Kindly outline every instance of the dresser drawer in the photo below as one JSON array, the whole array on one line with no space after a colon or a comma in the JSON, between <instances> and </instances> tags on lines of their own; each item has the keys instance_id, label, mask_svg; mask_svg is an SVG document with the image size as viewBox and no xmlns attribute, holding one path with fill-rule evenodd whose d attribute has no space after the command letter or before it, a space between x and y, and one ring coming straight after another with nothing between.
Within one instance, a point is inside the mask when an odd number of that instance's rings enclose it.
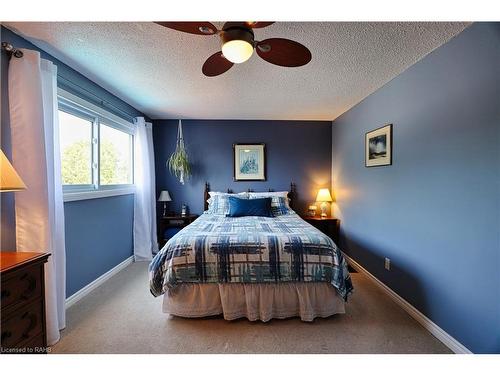
<instances>
[{"instance_id":1,"label":"dresser drawer","mask_svg":"<svg viewBox=\"0 0 500 375\"><path fill-rule=\"evenodd\" d=\"M39 298L32 303L15 311L15 313L7 315L2 314L1 327L1 346L6 348L19 347L24 343L33 340L44 332L43 327L44 322L43 299Z\"/></svg>"},{"instance_id":2,"label":"dresser drawer","mask_svg":"<svg viewBox=\"0 0 500 375\"><path fill-rule=\"evenodd\" d=\"M24 302L28 303L42 295L42 284L41 279L43 276L43 264L39 265L35 265L11 273L2 277L1 288L1 303L2 311L9 306L18 303Z\"/></svg>"},{"instance_id":3,"label":"dresser drawer","mask_svg":"<svg viewBox=\"0 0 500 375\"><path fill-rule=\"evenodd\" d=\"M42 333L35 337L25 344L23 343L22 347L32 349L26 352L33 354L43 354L47 353L47 347L46 347L44 338Z\"/></svg>"}]
</instances>

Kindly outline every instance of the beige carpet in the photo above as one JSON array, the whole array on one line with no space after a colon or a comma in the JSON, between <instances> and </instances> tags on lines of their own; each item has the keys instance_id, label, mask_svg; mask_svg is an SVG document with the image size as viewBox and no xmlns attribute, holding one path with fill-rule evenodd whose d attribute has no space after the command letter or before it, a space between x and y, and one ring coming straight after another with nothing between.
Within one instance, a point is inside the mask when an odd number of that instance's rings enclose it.
<instances>
[{"instance_id":1,"label":"beige carpet","mask_svg":"<svg viewBox=\"0 0 500 375\"><path fill-rule=\"evenodd\" d=\"M317 319L311 323L303 323L299 319L273 320L266 323L243 320L226 321L219 317L202 319L188 319L173 317L161 312L162 298L155 298L149 293L147 263L134 263L67 310L67 328L63 331L62 338L52 349L52 353L450 353L449 349L436 339L393 302L363 275L358 273L352 274L355 291L346 307L346 314L323 319Z\"/></svg>"}]
</instances>

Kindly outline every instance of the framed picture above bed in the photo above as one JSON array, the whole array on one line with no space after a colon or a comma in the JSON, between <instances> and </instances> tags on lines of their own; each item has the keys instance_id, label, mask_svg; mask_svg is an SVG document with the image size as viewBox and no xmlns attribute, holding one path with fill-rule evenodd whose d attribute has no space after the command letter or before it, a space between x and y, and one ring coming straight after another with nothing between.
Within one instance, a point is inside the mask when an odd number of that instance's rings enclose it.
<instances>
[{"instance_id":1,"label":"framed picture above bed","mask_svg":"<svg viewBox=\"0 0 500 375\"><path fill-rule=\"evenodd\" d=\"M392 165L392 124L389 124L382 127L366 133L365 138L365 166L368 167Z\"/></svg>"},{"instance_id":2,"label":"framed picture above bed","mask_svg":"<svg viewBox=\"0 0 500 375\"><path fill-rule=\"evenodd\" d=\"M237 181L266 181L265 148L265 143L258 143L256 144L233 144L233 158L234 180Z\"/></svg>"}]
</instances>

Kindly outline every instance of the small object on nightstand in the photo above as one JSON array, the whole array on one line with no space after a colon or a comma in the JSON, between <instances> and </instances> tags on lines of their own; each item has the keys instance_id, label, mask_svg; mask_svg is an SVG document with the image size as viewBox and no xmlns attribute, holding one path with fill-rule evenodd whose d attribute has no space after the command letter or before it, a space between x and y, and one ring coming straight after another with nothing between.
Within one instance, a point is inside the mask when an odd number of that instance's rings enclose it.
<instances>
[{"instance_id":1,"label":"small object on nightstand","mask_svg":"<svg viewBox=\"0 0 500 375\"><path fill-rule=\"evenodd\" d=\"M163 207L163 217L167 216L167 202L173 201L172 200L168 191L166 190L162 190L164 191L161 191L158 201L161 202L163 202L164 206Z\"/></svg>"},{"instance_id":2,"label":"small object on nightstand","mask_svg":"<svg viewBox=\"0 0 500 375\"><path fill-rule=\"evenodd\" d=\"M181 216L184 217L188 215L188 208L186 204L183 204L181 210Z\"/></svg>"},{"instance_id":3,"label":"small object on nightstand","mask_svg":"<svg viewBox=\"0 0 500 375\"><path fill-rule=\"evenodd\" d=\"M318 192L316 200L317 202L321 202L321 217L327 217L327 206L328 208L327 202L331 202L333 201L328 188L323 188L318 191Z\"/></svg>"},{"instance_id":4,"label":"small object on nightstand","mask_svg":"<svg viewBox=\"0 0 500 375\"><path fill-rule=\"evenodd\" d=\"M312 217L307 216L303 217L303 221L304 220L328 236L337 244L339 239L339 228L340 220L336 218L330 217L324 217L318 216Z\"/></svg>"},{"instance_id":5,"label":"small object on nightstand","mask_svg":"<svg viewBox=\"0 0 500 375\"><path fill-rule=\"evenodd\" d=\"M312 217L316 216L316 214L317 206L315 205L311 205L308 207L307 216Z\"/></svg>"}]
</instances>

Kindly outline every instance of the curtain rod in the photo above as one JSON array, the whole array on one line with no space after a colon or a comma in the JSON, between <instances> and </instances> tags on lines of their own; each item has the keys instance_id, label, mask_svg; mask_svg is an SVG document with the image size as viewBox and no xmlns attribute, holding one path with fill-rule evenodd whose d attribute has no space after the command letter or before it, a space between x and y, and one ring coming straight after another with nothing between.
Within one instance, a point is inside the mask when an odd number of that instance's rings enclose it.
<instances>
[{"instance_id":1,"label":"curtain rod","mask_svg":"<svg viewBox=\"0 0 500 375\"><path fill-rule=\"evenodd\" d=\"M70 87L70 91L77 91L77 93L88 97L92 96L94 101L97 101L101 106L106 107L110 109L116 113L120 113L122 117L124 116L127 120L132 120L138 115L133 115L123 110L109 102L103 99L94 93L89 90L58 74L57 77L58 81L62 81L63 85Z\"/></svg>"},{"instance_id":2,"label":"curtain rod","mask_svg":"<svg viewBox=\"0 0 500 375\"><path fill-rule=\"evenodd\" d=\"M85 88L62 76L63 75L57 74L58 80L64 81L63 85L64 84L71 87L79 93L87 96L90 95L102 106L110 109L116 113L118 113L125 117L129 121L135 119L133 118L138 117L129 113L115 106L111 103L102 99L102 98ZM19 58L23 57L23 52L19 49L16 48L11 44L7 42L2 42L1 45L2 49L6 51L10 55Z\"/></svg>"}]
</instances>

